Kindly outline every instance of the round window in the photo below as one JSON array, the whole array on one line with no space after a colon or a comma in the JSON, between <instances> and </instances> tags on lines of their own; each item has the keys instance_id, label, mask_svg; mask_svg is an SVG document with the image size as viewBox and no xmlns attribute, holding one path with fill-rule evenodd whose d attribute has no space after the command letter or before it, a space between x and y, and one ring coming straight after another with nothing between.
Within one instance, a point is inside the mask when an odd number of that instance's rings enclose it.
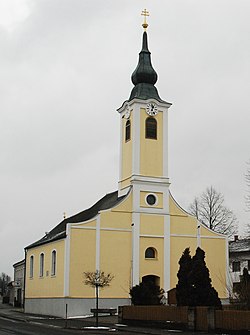
<instances>
[{"instance_id":1,"label":"round window","mask_svg":"<svg viewBox=\"0 0 250 335\"><path fill-rule=\"evenodd\" d=\"M146 200L147 204L151 206L152 206L156 203L156 199L157 200L155 195L153 194L149 194L148 196L147 194Z\"/></svg>"}]
</instances>

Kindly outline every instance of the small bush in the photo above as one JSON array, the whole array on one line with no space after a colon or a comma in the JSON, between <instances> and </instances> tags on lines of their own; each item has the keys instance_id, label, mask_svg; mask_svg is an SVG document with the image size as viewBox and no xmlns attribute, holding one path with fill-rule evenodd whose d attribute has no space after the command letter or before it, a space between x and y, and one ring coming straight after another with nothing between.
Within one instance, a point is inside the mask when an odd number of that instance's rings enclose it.
<instances>
[{"instance_id":1,"label":"small bush","mask_svg":"<svg viewBox=\"0 0 250 335\"><path fill-rule=\"evenodd\" d=\"M133 305L160 305L165 291L158 286L153 283L154 282L148 281L150 282L141 282L140 284L133 287L130 290L131 301Z\"/></svg>"}]
</instances>

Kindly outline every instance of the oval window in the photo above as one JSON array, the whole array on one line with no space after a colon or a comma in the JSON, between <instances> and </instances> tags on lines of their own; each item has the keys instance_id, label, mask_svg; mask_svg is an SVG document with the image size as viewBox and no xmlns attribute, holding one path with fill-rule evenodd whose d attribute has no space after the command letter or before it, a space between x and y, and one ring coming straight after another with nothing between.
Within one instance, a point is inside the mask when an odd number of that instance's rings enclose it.
<instances>
[{"instance_id":1,"label":"oval window","mask_svg":"<svg viewBox=\"0 0 250 335\"><path fill-rule=\"evenodd\" d=\"M157 200L156 196L153 194L149 194L148 196L147 194L146 200L147 204L151 206L155 205Z\"/></svg>"}]
</instances>

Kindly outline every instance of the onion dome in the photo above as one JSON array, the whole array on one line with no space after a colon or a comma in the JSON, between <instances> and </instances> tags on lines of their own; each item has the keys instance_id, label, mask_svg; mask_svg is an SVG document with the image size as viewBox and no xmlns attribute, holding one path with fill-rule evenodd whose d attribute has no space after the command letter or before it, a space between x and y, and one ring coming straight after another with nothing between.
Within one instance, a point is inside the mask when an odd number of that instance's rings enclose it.
<instances>
[{"instance_id":1,"label":"onion dome","mask_svg":"<svg viewBox=\"0 0 250 335\"><path fill-rule=\"evenodd\" d=\"M136 98L145 100L151 98L153 98L161 102L163 102L159 95L157 90L155 86L154 86L157 81L157 74L152 65L151 60L151 54L148 49L147 32L144 30L142 44L142 49L139 55L139 59L138 64L136 68L131 77L132 82L135 86L132 90L129 100Z\"/></svg>"}]
</instances>

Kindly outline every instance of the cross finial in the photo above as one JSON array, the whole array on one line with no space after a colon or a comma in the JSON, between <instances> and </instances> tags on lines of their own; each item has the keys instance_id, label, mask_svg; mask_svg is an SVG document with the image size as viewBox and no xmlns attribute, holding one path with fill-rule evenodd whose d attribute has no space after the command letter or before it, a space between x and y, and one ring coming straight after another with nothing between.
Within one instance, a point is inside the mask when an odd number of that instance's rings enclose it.
<instances>
[{"instance_id":1,"label":"cross finial","mask_svg":"<svg viewBox=\"0 0 250 335\"><path fill-rule=\"evenodd\" d=\"M145 31L146 31L146 30L148 26L148 24L146 20L146 17L149 16L149 12L145 9L144 9L141 14L143 17L144 15L144 21L142 25Z\"/></svg>"}]
</instances>

